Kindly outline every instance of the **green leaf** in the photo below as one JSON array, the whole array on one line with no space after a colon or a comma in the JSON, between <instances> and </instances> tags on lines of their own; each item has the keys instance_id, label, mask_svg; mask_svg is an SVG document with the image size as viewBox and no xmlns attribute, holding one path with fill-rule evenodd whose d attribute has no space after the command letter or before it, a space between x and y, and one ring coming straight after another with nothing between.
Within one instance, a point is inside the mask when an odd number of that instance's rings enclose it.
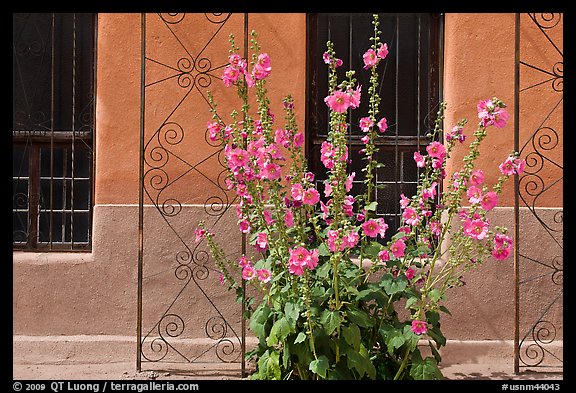
<instances>
[{"instance_id":1,"label":"green leaf","mask_svg":"<svg viewBox=\"0 0 576 393\"><path fill-rule=\"evenodd\" d=\"M439 289L435 288L428 293L428 297L431 298L429 299L435 302L438 302L443 296Z\"/></svg>"},{"instance_id":2,"label":"green leaf","mask_svg":"<svg viewBox=\"0 0 576 393\"><path fill-rule=\"evenodd\" d=\"M305 341L306 337L306 334L303 332L299 332L295 340L294 339L294 344L297 344Z\"/></svg>"},{"instance_id":3,"label":"green leaf","mask_svg":"<svg viewBox=\"0 0 576 393\"><path fill-rule=\"evenodd\" d=\"M256 336L261 337L266 336L265 326L268 319L270 315L271 311L265 304L260 304L262 305L258 306L252 315L249 325L250 330L252 330Z\"/></svg>"},{"instance_id":4,"label":"green leaf","mask_svg":"<svg viewBox=\"0 0 576 393\"><path fill-rule=\"evenodd\" d=\"M330 254L330 252L328 248L325 243L321 243L319 247L318 248L318 255L321 256L329 256Z\"/></svg>"},{"instance_id":5,"label":"green leaf","mask_svg":"<svg viewBox=\"0 0 576 393\"><path fill-rule=\"evenodd\" d=\"M403 331L403 335L405 339L405 343L407 344L411 351L414 351L417 347L418 343L420 339L420 336L415 334L411 329L411 325L405 325Z\"/></svg>"},{"instance_id":6,"label":"green leaf","mask_svg":"<svg viewBox=\"0 0 576 393\"><path fill-rule=\"evenodd\" d=\"M357 325L362 327L369 328L373 326L373 322L368 314L361 310L355 309L350 309L346 311L346 315L349 321Z\"/></svg>"},{"instance_id":7,"label":"green leaf","mask_svg":"<svg viewBox=\"0 0 576 393\"><path fill-rule=\"evenodd\" d=\"M369 358L368 350L367 352L363 346L359 351L350 350L346 351L347 360L347 364L349 368L354 369L358 372L360 379L365 374L367 374L369 378L373 379L376 374L376 369Z\"/></svg>"},{"instance_id":8,"label":"green leaf","mask_svg":"<svg viewBox=\"0 0 576 393\"><path fill-rule=\"evenodd\" d=\"M275 351L270 352L266 351L260 358L258 361L259 378L264 379L280 379L281 373L279 363L279 353Z\"/></svg>"},{"instance_id":9,"label":"green leaf","mask_svg":"<svg viewBox=\"0 0 576 393\"><path fill-rule=\"evenodd\" d=\"M388 295L393 295L400 292L404 291L407 285L407 279L403 276L399 276L395 278L389 273L383 275L381 279L380 284L384 289Z\"/></svg>"},{"instance_id":10,"label":"green leaf","mask_svg":"<svg viewBox=\"0 0 576 393\"><path fill-rule=\"evenodd\" d=\"M342 334L345 340L354 350L358 351L360 347L361 338L361 334L360 330L357 325L351 324L353 325L344 326L342 329Z\"/></svg>"},{"instance_id":11,"label":"green leaf","mask_svg":"<svg viewBox=\"0 0 576 393\"><path fill-rule=\"evenodd\" d=\"M379 253L382 249L382 245L380 243L376 242L372 242L364 248L364 252L366 256L373 258L377 257Z\"/></svg>"},{"instance_id":12,"label":"green leaf","mask_svg":"<svg viewBox=\"0 0 576 393\"><path fill-rule=\"evenodd\" d=\"M428 340L428 343L432 353L437 363L440 363L441 361L441 356L437 349L436 348L430 340Z\"/></svg>"},{"instance_id":13,"label":"green leaf","mask_svg":"<svg viewBox=\"0 0 576 393\"><path fill-rule=\"evenodd\" d=\"M440 310L449 315L451 315L450 311L444 306L443 305L439 307Z\"/></svg>"},{"instance_id":14,"label":"green leaf","mask_svg":"<svg viewBox=\"0 0 576 393\"><path fill-rule=\"evenodd\" d=\"M428 357L423 360L419 351L415 351L412 356L412 365L410 369L410 375L416 380L439 380L444 378L438 368L436 360L432 357Z\"/></svg>"},{"instance_id":15,"label":"green leaf","mask_svg":"<svg viewBox=\"0 0 576 393\"><path fill-rule=\"evenodd\" d=\"M315 269L316 275L320 278L324 278L328 277L331 268L331 264L326 262L318 267L319 268Z\"/></svg>"},{"instance_id":16,"label":"green leaf","mask_svg":"<svg viewBox=\"0 0 576 393\"><path fill-rule=\"evenodd\" d=\"M406 303L405 308L408 309L415 303L420 299L416 297L411 297L407 299Z\"/></svg>"},{"instance_id":17,"label":"green leaf","mask_svg":"<svg viewBox=\"0 0 576 393\"><path fill-rule=\"evenodd\" d=\"M300 306L296 303L291 302L287 302L285 305L284 310L285 316L288 321L292 327L295 327L297 321L299 317L301 311Z\"/></svg>"},{"instance_id":18,"label":"green leaf","mask_svg":"<svg viewBox=\"0 0 576 393\"><path fill-rule=\"evenodd\" d=\"M388 297L383 291L383 289L378 286L371 284L368 288L358 292L355 299L359 300L368 301L373 299L377 301L380 306L386 305L388 301Z\"/></svg>"},{"instance_id":19,"label":"green leaf","mask_svg":"<svg viewBox=\"0 0 576 393\"><path fill-rule=\"evenodd\" d=\"M326 372L329 366L329 362L328 358L324 355L321 355L316 359L309 363L309 370L317 374L323 378L326 378Z\"/></svg>"},{"instance_id":20,"label":"green leaf","mask_svg":"<svg viewBox=\"0 0 576 393\"><path fill-rule=\"evenodd\" d=\"M290 324L286 318L282 317L275 322L271 329L268 337L266 341L268 346L272 346L276 345L280 341L284 341L285 339L292 330L292 328Z\"/></svg>"},{"instance_id":21,"label":"green leaf","mask_svg":"<svg viewBox=\"0 0 576 393\"><path fill-rule=\"evenodd\" d=\"M365 210L370 211L376 211L376 210L378 203L375 201L374 201L369 204L365 206Z\"/></svg>"},{"instance_id":22,"label":"green leaf","mask_svg":"<svg viewBox=\"0 0 576 393\"><path fill-rule=\"evenodd\" d=\"M336 311L324 310L321 316L320 321L324 327L326 334L329 335L339 326L340 322L340 317L339 312Z\"/></svg>"}]
</instances>

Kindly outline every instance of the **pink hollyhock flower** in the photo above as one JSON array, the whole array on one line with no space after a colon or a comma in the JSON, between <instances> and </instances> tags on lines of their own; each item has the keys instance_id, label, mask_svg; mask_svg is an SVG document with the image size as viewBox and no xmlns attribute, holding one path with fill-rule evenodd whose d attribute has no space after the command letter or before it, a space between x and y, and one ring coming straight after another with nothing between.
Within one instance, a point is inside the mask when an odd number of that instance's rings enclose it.
<instances>
[{"instance_id":1,"label":"pink hollyhock flower","mask_svg":"<svg viewBox=\"0 0 576 393\"><path fill-rule=\"evenodd\" d=\"M204 229L195 228L195 242L198 243L203 239L205 238L206 234L206 230Z\"/></svg>"},{"instance_id":2,"label":"pink hollyhock flower","mask_svg":"<svg viewBox=\"0 0 576 393\"><path fill-rule=\"evenodd\" d=\"M323 214L322 218L328 223L329 211L329 210L328 206L321 201L320 202L321 210Z\"/></svg>"},{"instance_id":3,"label":"pink hollyhock flower","mask_svg":"<svg viewBox=\"0 0 576 393\"><path fill-rule=\"evenodd\" d=\"M505 107L497 106L491 99L480 101L477 105L478 117L481 121L482 126L486 127L490 125L493 125L498 128L504 128L509 117L508 112L503 108Z\"/></svg>"},{"instance_id":4,"label":"pink hollyhock flower","mask_svg":"<svg viewBox=\"0 0 576 393\"><path fill-rule=\"evenodd\" d=\"M509 176L510 176L514 175L515 171L514 158L513 156L509 156L503 163L499 165L499 168L502 174Z\"/></svg>"},{"instance_id":5,"label":"pink hollyhock flower","mask_svg":"<svg viewBox=\"0 0 576 393\"><path fill-rule=\"evenodd\" d=\"M263 165L262 169L260 173L262 179L274 180L280 178L281 176L281 168L279 165L266 161Z\"/></svg>"},{"instance_id":6,"label":"pink hollyhock flower","mask_svg":"<svg viewBox=\"0 0 576 393\"><path fill-rule=\"evenodd\" d=\"M287 148L290 146L290 141L291 133L287 130L282 129L278 129L275 131L275 135L274 139L275 143L284 147Z\"/></svg>"},{"instance_id":7,"label":"pink hollyhock flower","mask_svg":"<svg viewBox=\"0 0 576 393\"><path fill-rule=\"evenodd\" d=\"M209 139L212 141L216 141L221 131L220 125L216 122L208 122L207 127L209 134Z\"/></svg>"},{"instance_id":8,"label":"pink hollyhock flower","mask_svg":"<svg viewBox=\"0 0 576 393\"><path fill-rule=\"evenodd\" d=\"M390 256L388 250L381 250L378 255L379 255L380 260L383 262L388 261L390 260Z\"/></svg>"},{"instance_id":9,"label":"pink hollyhock flower","mask_svg":"<svg viewBox=\"0 0 576 393\"><path fill-rule=\"evenodd\" d=\"M510 255L510 250L508 249L500 248L496 248L492 250L492 256L497 260L503 260L507 259Z\"/></svg>"},{"instance_id":10,"label":"pink hollyhock flower","mask_svg":"<svg viewBox=\"0 0 576 393\"><path fill-rule=\"evenodd\" d=\"M425 167L425 157L421 155L418 151L415 151L413 157L416 163L417 167L421 168Z\"/></svg>"},{"instance_id":11,"label":"pink hollyhock flower","mask_svg":"<svg viewBox=\"0 0 576 393\"><path fill-rule=\"evenodd\" d=\"M297 148L302 146L304 142L304 136L303 132L300 131L295 134L293 138L293 146Z\"/></svg>"},{"instance_id":12,"label":"pink hollyhock flower","mask_svg":"<svg viewBox=\"0 0 576 393\"><path fill-rule=\"evenodd\" d=\"M377 55L380 59L384 59L388 54L389 52L387 43L381 43L380 47L378 48Z\"/></svg>"},{"instance_id":13,"label":"pink hollyhock flower","mask_svg":"<svg viewBox=\"0 0 576 393\"><path fill-rule=\"evenodd\" d=\"M364 117L360 119L359 124L360 127L363 132L368 132L373 125L373 122L371 118L369 117Z\"/></svg>"},{"instance_id":14,"label":"pink hollyhock flower","mask_svg":"<svg viewBox=\"0 0 576 393\"><path fill-rule=\"evenodd\" d=\"M330 109L334 111L339 113L343 113L347 111L350 106L350 96L346 93L340 90L336 90L330 95L325 98L325 102Z\"/></svg>"},{"instance_id":15,"label":"pink hollyhock flower","mask_svg":"<svg viewBox=\"0 0 576 393\"><path fill-rule=\"evenodd\" d=\"M353 196L349 195L346 195L344 201L343 206L343 210L345 214L349 217L351 217L354 215L353 211L353 207L355 200Z\"/></svg>"},{"instance_id":16,"label":"pink hollyhock flower","mask_svg":"<svg viewBox=\"0 0 576 393\"><path fill-rule=\"evenodd\" d=\"M315 249L310 252L308 257L306 261L306 265L308 269L313 270L318 264L319 258L319 254L318 249Z\"/></svg>"},{"instance_id":17,"label":"pink hollyhock flower","mask_svg":"<svg viewBox=\"0 0 576 393\"><path fill-rule=\"evenodd\" d=\"M372 49L368 49L363 55L364 67L362 67L366 70L372 67L378 63L379 59L376 52Z\"/></svg>"},{"instance_id":18,"label":"pink hollyhock flower","mask_svg":"<svg viewBox=\"0 0 576 393\"><path fill-rule=\"evenodd\" d=\"M289 265L289 272L294 275L300 276L304 274L304 265L290 264Z\"/></svg>"},{"instance_id":19,"label":"pink hollyhock flower","mask_svg":"<svg viewBox=\"0 0 576 393\"><path fill-rule=\"evenodd\" d=\"M329 197L331 195L332 191L332 185L327 182L329 181L325 181L324 184L325 185L324 192L325 197Z\"/></svg>"},{"instance_id":20,"label":"pink hollyhock flower","mask_svg":"<svg viewBox=\"0 0 576 393\"><path fill-rule=\"evenodd\" d=\"M310 205L314 205L319 202L320 198L320 194L317 190L313 188L308 188L310 189L305 190L302 197L302 202L305 204Z\"/></svg>"},{"instance_id":21,"label":"pink hollyhock flower","mask_svg":"<svg viewBox=\"0 0 576 393\"><path fill-rule=\"evenodd\" d=\"M361 140L366 146L370 141L370 135L368 134L364 136L361 139Z\"/></svg>"},{"instance_id":22,"label":"pink hollyhock flower","mask_svg":"<svg viewBox=\"0 0 576 393\"><path fill-rule=\"evenodd\" d=\"M231 66L226 66L223 73L222 79L225 86L225 87L229 87L233 85L239 78L240 74L239 70L235 67Z\"/></svg>"},{"instance_id":23,"label":"pink hollyhock flower","mask_svg":"<svg viewBox=\"0 0 576 393\"><path fill-rule=\"evenodd\" d=\"M452 130L446 136L446 140L449 141L456 139L461 143L463 143L464 142L466 138L463 134L463 129L462 127L457 125L458 126L454 126Z\"/></svg>"},{"instance_id":24,"label":"pink hollyhock flower","mask_svg":"<svg viewBox=\"0 0 576 393\"><path fill-rule=\"evenodd\" d=\"M221 274L219 276L219 283L222 285L224 282L224 276L225 275Z\"/></svg>"},{"instance_id":25,"label":"pink hollyhock flower","mask_svg":"<svg viewBox=\"0 0 576 393\"><path fill-rule=\"evenodd\" d=\"M471 173L469 180L469 184L474 186L478 186L482 184L484 180L485 176L483 171L479 169Z\"/></svg>"},{"instance_id":26,"label":"pink hollyhock flower","mask_svg":"<svg viewBox=\"0 0 576 393\"><path fill-rule=\"evenodd\" d=\"M243 267L242 272L242 278L245 280L249 281L256 277L257 274L255 269L250 265L247 265Z\"/></svg>"},{"instance_id":27,"label":"pink hollyhock flower","mask_svg":"<svg viewBox=\"0 0 576 393\"><path fill-rule=\"evenodd\" d=\"M358 107L360 105L361 95L361 85L360 85L354 90L350 89L346 90L349 95L349 97L350 107L354 109Z\"/></svg>"},{"instance_id":28,"label":"pink hollyhock flower","mask_svg":"<svg viewBox=\"0 0 576 393\"><path fill-rule=\"evenodd\" d=\"M303 268L308 262L310 255L309 251L300 245L298 248L289 250L290 254L288 264L289 262L289 273L296 275L302 275L304 271L303 272Z\"/></svg>"},{"instance_id":29,"label":"pink hollyhock flower","mask_svg":"<svg viewBox=\"0 0 576 393\"><path fill-rule=\"evenodd\" d=\"M239 224L240 231L243 233L247 233L249 232L251 228L250 223L246 220L241 220Z\"/></svg>"},{"instance_id":30,"label":"pink hollyhock flower","mask_svg":"<svg viewBox=\"0 0 576 393\"><path fill-rule=\"evenodd\" d=\"M256 245L259 251L265 251L268 246L268 240L267 233L263 232L259 232L257 235L256 240Z\"/></svg>"},{"instance_id":31,"label":"pink hollyhock flower","mask_svg":"<svg viewBox=\"0 0 576 393\"><path fill-rule=\"evenodd\" d=\"M239 266L243 268L251 265L250 260L244 255L240 257L238 262Z\"/></svg>"},{"instance_id":32,"label":"pink hollyhock flower","mask_svg":"<svg viewBox=\"0 0 576 393\"><path fill-rule=\"evenodd\" d=\"M304 192L304 190L301 184L299 183L294 183L291 188L291 192L292 198L296 201L302 201Z\"/></svg>"},{"instance_id":33,"label":"pink hollyhock flower","mask_svg":"<svg viewBox=\"0 0 576 393\"><path fill-rule=\"evenodd\" d=\"M482 198L482 190L479 188L475 186L470 186L466 194L469 199L470 204L475 204L481 202Z\"/></svg>"},{"instance_id":34,"label":"pink hollyhock flower","mask_svg":"<svg viewBox=\"0 0 576 393\"><path fill-rule=\"evenodd\" d=\"M433 182L429 188L426 188L422 190L422 198L425 200L433 198L436 194L436 190L437 182Z\"/></svg>"},{"instance_id":35,"label":"pink hollyhock flower","mask_svg":"<svg viewBox=\"0 0 576 393\"><path fill-rule=\"evenodd\" d=\"M257 66L268 72L272 71L271 70L270 58L268 54L266 53L260 53L262 54L258 55L257 60L255 66Z\"/></svg>"},{"instance_id":36,"label":"pink hollyhock flower","mask_svg":"<svg viewBox=\"0 0 576 393\"><path fill-rule=\"evenodd\" d=\"M481 219L476 219L472 220L467 218L463 225L464 229L464 233L469 236L477 240L482 240L487 236L488 232L489 224Z\"/></svg>"},{"instance_id":37,"label":"pink hollyhock flower","mask_svg":"<svg viewBox=\"0 0 576 393\"><path fill-rule=\"evenodd\" d=\"M244 166L248 163L249 157L248 153L244 150L240 148L234 148L236 149L231 149L229 153L228 162L229 166L231 169Z\"/></svg>"},{"instance_id":38,"label":"pink hollyhock flower","mask_svg":"<svg viewBox=\"0 0 576 393\"><path fill-rule=\"evenodd\" d=\"M379 223L375 220L372 219L365 222L361 225L363 231L365 235L369 237L376 238L378 235L380 231L380 227Z\"/></svg>"},{"instance_id":39,"label":"pink hollyhock flower","mask_svg":"<svg viewBox=\"0 0 576 393\"><path fill-rule=\"evenodd\" d=\"M406 246L403 240L396 240L390 247L390 252L393 254L395 258L400 258L404 256Z\"/></svg>"},{"instance_id":40,"label":"pink hollyhock flower","mask_svg":"<svg viewBox=\"0 0 576 393\"><path fill-rule=\"evenodd\" d=\"M264 218L267 225L270 226L274 224L277 221L272 218L272 214L270 210L266 209L265 209L263 213Z\"/></svg>"},{"instance_id":41,"label":"pink hollyhock flower","mask_svg":"<svg viewBox=\"0 0 576 393\"><path fill-rule=\"evenodd\" d=\"M441 233L441 225L439 221L435 220L430 222L429 223L429 227L432 233L435 237L439 237L439 236Z\"/></svg>"},{"instance_id":42,"label":"pink hollyhock flower","mask_svg":"<svg viewBox=\"0 0 576 393\"><path fill-rule=\"evenodd\" d=\"M518 175L520 175L523 173L526 163L527 162L523 159L519 159L518 158L514 159L515 170Z\"/></svg>"},{"instance_id":43,"label":"pink hollyhock flower","mask_svg":"<svg viewBox=\"0 0 576 393\"><path fill-rule=\"evenodd\" d=\"M379 218L378 221L380 228L379 233L382 238L386 237L385 236L385 234L389 226L388 225L385 221L384 218Z\"/></svg>"},{"instance_id":44,"label":"pink hollyhock flower","mask_svg":"<svg viewBox=\"0 0 576 393\"><path fill-rule=\"evenodd\" d=\"M327 243L330 251L335 252L337 251L336 247L336 243L339 238L339 234L338 230L329 230L327 234Z\"/></svg>"},{"instance_id":45,"label":"pink hollyhock flower","mask_svg":"<svg viewBox=\"0 0 576 393\"><path fill-rule=\"evenodd\" d=\"M257 157L261 157L265 143L265 139L262 137L258 139L251 141L247 146L247 151L248 151L250 155Z\"/></svg>"},{"instance_id":46,"label":"pink hollyhock flower","mask_svg":"<svg viewBox=\"0 0 576 393\"><path fill-rule=\"evenodd\" d=\"M343 61L342 60L337 58L331 59L330 55L328 52L324 52L323 56L323 60L325 64L329 65L334 63L336 68L340 67L343 63Z\"/></svg>"},{"instance_id":47,"label":"pink hollyhock flower","mask_svg":"<svg viewBox=\"0 0 576 393\"><path fill-rule=\"evenodd\" d=\"M286 226L290 228L294 226L294 218L292 210L287 210L285 213L284 217L284 221L286 225Z\"/></svg>"},{"instance_id":48,"label":"pink hollyhock flower","mask_svg":"<svg viewBox=\"0 0 576 393\"><path fill-rule=\"evenodd\" d=\"M415 275L415 271L414 268L410 267L405 271L405 275L408 280L412 280L413 279Z\"/></svg>"},{"instance_id":49,"label":"pink hollyhock flower","mask_svg":"<svg viewBox=\"0 0 576 393\"><path fill-rule=\"evenodd\" d=\"M429 144L426 148L427 151L430 156L442 160L446 157L446 153L444 145L439 142L434 141Z\"/></svg>"},{"instance_id":50,"label":"pink hollyhock flower","mask_svg":"<svg viewBox=\"0 0 576 393\"><path fill-rule=\"evenodd\" d=\"M346 247L351 248L355 247L359 240L359 236L358 232L354 231L353 231L344 236L343 241L343 246Z\"/></svg>"},{"instance_id":51,"label":"pink hollyhock flower","mask_svg":"<svg viewBox=\"0 0 576 393\"><path fill-rule=\"evenodd\" d=\"M411 329L415 334L419 335L427 333L427 325L425 321L413 320L412 322Z\"/></svg>"},{"instance_id":52,"label":"pink hollyhock flower","mask_svg":"<svg viewBox=\"0 0 576 393\"><path fill-rule=\"evenodd\" d=\"M408 198L402 193L400 196L401 197L400 204L401 208L404 209L410 204L410 199Z\"/></svg>"},{"instance_id":53,"label":"pink hollyhock flower","mask_svg":"<svg viewBox=\"0 0 576 393\"><path fill-rule=\"evenodd\" d=\"M481 208L487 211L492 210L497 205L498 201L498 196L496 192L491 191L484 194L481 198Z\"/></svg>"},{"instance_id":54,"label":"pink hollyhock flower","mask_svg":"<svg viewBox=\"0 0 576 393\"><path fill-rule=\"evenodd\" d=\"M347 178L345 185L346 192L348 192L352 189L353 183L353 181L355 177L355 172L352 172Z\"/></svg>"},{"instance_id":55,"label":"pink hollyhock flower","mask_svg":"<svg viewBox=\"0 0 576 393\"><path fill-rule=\"evenodd\" d=\"M380 120L377 124L378 127L380 132L382 133L386 131L388 127L387 123L387 119L384 117L380 119Z\"/></svg>"},{"instance_id":56,"label":"pink hollyhock flower","mask_svg":"<svg viewBox=\"0 0 576 393\"><path fill-rule=\"evenodd\" d=\"M408 207L404 210L404 211L402 215L403 218L406 223L412 226L416 225L420 222L420 218L417 213L415 209Z\"/></svg>"},{"instance_id":57,"label":"pink hollyhock flower","mask_svg":"<svg viewBox=\"0 0 576 393\"><path fill-rule=\"evenodd\" d=\"M270 281L272 277L272 276L269 270L265 269L259 269L255 272L257 272L258 278L260 282L266 283Z\"/></svg>"},{"instance_id":58,"label":"pink hollyhock flower","mask_svg":"<svg viewBox=\"0 0 576 393\"><path fill-rule=\"evenodd\" d=\"M506 235L501 233L497 233L494 238L494 243L496 247L501 248L512 248L513 246L513 239L510 237Z\"/></svg>"}]
</instances>

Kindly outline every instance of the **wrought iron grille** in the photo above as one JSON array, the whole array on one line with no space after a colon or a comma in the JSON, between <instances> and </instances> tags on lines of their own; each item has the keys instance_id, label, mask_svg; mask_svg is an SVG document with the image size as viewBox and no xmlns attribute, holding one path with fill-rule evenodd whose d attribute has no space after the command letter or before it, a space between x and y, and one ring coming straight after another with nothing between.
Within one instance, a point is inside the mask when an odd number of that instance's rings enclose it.
<instances>
[{"instance_id":1,"label":"wrought iron grille","mask_svg":"<svg viewBox=\"0 0 576 393\"><path fill-rule=\"evenodd\" d=\"M515 273L516 315L515 338L515 373L521 370L563 370L563 215L563 170L562 151L563 119L562 115L563 101L563 14L516 14L515 29L516 55L515 102L515 148L526 161L526 168L523 174L516 178L515 223ZM538 114L537 122L531 121L522 115L524 107L529 107L532 114ZM538 243L537 249L530 247L531 239ZM553 207L546 200L553 201Z\"/></svg>"},{"instance_id":2,"label":"wrought iron grille","mask_svg":"<svg viewBox=\"0 0 576 393\"><path fill-rule=\"evenodd\" d=\"M204 241L196 243L193 230L201 219L210 230L226 221L236 197L226 190L224 182L223 146L209 140L206 124L211 118L207 92L225 88L220 80L223 68L228 62L228 52L220 44L228 42L230 33L236 35L238 47L244 44L244 57L247 49L247 16L240 14L141 14L141 119L138 284L138 323L137 370L145 363L149 366L171 363L239 363L244 373L245 331L244 308L230 306L231 295L225 287L218 284L219 271ZM239 236L228 243L231 257L242 252L244 239Z\"/></svg>"},{"instance_id":3,"label":"wrought iron grille","mask_svg":"<svg viewBox=\"0 0 576 393\"><path fill-rule=\"evenodd\" d=\"M400 221L399 195L413 196L416 192L420 172L412 158L415 151L423 151L430 140L426 135L433 128L440 97L440 81L442 16L435 14L400 14L379 14L381 41L388 44L389 53L383 65L379 65L381 102L379 110L380 115L387 118L388 128L384 135L376 141L379 152L376 159L385 166L375 173L376 187L374 198L378 203L377 214L385 219L389 226L386 241L398 229ZM373 35L372 14L309 14L308 19L308 74L307 143L309 164L316 176L317 187L323 191L323 183L327 176L326 170L320 163L320 146L326 138L329 127L329 114L324 99L328 90L328 69L322 58L328 40L333 41L336 56L343 60L341 80L345 69L362 70L363 62L362 55L369 46ZM356 173L351 193L356 195L365 192L362 155L358 153L364 146L360 139L364 135L359 126L360 117L366 115L368 108L367 89L370 73L357 71L355 76L363 89L364 98L359 108L351 112L349 117L350 125L348 141L352 165L348 171Z\"/></svg>"},{"instance_id":4,"label":"wrought iron grille","mask_svg":"<svg viewBox=\"0 0 576 393\"><path fill-rule=\"evenodd\" d=\"M94 48L96 19L94 14L26 14L14 13L13 19L13 249L45 251L56 250L86 250L91 246L93 132L94 128L94 75L95 55Z\"/></svg>"}]
</instances>

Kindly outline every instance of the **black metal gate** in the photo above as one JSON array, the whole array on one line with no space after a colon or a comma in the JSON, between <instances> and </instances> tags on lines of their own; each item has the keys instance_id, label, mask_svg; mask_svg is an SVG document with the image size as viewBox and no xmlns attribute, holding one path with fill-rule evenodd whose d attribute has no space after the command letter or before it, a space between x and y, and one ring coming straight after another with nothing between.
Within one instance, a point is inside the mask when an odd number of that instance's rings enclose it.
<instances>
[{"instance_id":1,"label":"black metal gate","mask_svg":"<svg viewBox=\"0 0 576 393\"><path fill-rule=\"evenodd\" d=\"M234 195L225 189L222 146L214 144L207 136L206 123L211 120L210 105L206 94L207 90L218 93L223 68L228 62L228 52L215 44L227 43L231 32L246 43L247 18L245 14L141 14L141 87L139 232L138 283L138 321L137 370L141 370L143 362L151 364L168 363L214 363L238 365L244 375L245 330L242 306L235 303L235 296L219 283L219 273L203 241L195 242L194 229L201 220L207 227L220 233L230 219ZM243 237L230 233L226 240L230 254L242 252Z\"/></svg>"},{"instance_id":2,"label":"black metal gate","mask_svg":"<svg viewBox=\"0 0 576 393\"><path fill-rule=\"evenodd\" d=\"M563 313L563 165L562 154L563 116L563 50L562 46L563 14L516 14L515 33L516 50L515 105L515 148L526 161L525 172L515 181L515 284L516 306L515 349L515 372L530 370L562 371ZM526 108L530 108L531 115L538 112L538 120L524 115Z\"/></svg>"}]
</instances>

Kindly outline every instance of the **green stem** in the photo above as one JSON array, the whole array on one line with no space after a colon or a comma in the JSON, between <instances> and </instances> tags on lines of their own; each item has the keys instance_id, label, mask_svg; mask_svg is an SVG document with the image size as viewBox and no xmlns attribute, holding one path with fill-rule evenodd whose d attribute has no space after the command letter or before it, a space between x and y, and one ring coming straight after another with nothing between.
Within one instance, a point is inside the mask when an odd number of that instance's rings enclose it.
<instances>
[{"instance_id":1,"label":"green stem","mask_svg":"<svg viewBox=\"0 0 576 393\"><path fill-rule=\"evenodd\" d=\"M407 345L403 360L395 376L394 375L394 380L399 380L408 362L408 358L410 353L409 347Z\"/></svg>"}]
</instances>

